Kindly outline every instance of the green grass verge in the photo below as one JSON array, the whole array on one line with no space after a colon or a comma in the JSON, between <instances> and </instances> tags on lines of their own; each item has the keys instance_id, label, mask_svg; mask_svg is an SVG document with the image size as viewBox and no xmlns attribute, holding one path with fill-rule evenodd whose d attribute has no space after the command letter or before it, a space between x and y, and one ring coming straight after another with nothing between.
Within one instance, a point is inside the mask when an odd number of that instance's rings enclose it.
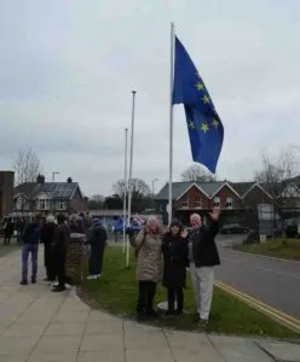
<instances>
[{"instance_id":1,"label":"green grass verge","mask_svg":"<svg viewBox=\"0 0 300 362\"><path fill-rule=\"evenodd\" d=\"M238 245L234 247L234 249L252 253L288 259L296 260L300 261L300 239L273 239L275 240L270 240L258 244L246 245Z\"/></svg>"},{"instance_id":2,"label":"green grass verge","mask_svg":"<svg viewBox=\"0 0 300 362\"><path fill-rule=\"evenodd\" d=\"M92 281L84 281L81 290L81 296L94 307L98 307L111 313L124 317L133 317L136 305L137 295L137 284L135 278L135 259L132 254L130 268L125 268L125 257L119 247L108 247L105 254L104 273L100 280ZM215 287L210 323L206 330L207 332L211 332L240 335L248 335L267 336L279 338L299 338L299 335L282 326L230 295ZM154 324L182 330L193 330L196 322L198 321L198 316L196 312L193 292L190 281L188 276L187 288L185 294L185 314L181 317L173 319L167 319L163 318L153 322ZM159 287L156 297L156 303L165 300L166 296L166 292L163 287Z\"/></svg>"}]
</instances>

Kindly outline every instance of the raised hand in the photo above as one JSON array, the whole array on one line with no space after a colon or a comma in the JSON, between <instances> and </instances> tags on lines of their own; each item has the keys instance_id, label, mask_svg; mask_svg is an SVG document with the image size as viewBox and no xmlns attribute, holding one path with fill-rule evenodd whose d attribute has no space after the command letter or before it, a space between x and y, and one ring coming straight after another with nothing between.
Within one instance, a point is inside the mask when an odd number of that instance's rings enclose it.
<instances>
[{"instance_id":1,"label":"raised hand","mask_svg":"<svg viewBox=\"0 0 300 362\"><path fill-rule=\"evenodd\" d=\"M217 221L219 220L220 215L221 211L216 209L214 209L213 212L209 213L210 216L212 220Z\"/></svg>"}]
</instances>

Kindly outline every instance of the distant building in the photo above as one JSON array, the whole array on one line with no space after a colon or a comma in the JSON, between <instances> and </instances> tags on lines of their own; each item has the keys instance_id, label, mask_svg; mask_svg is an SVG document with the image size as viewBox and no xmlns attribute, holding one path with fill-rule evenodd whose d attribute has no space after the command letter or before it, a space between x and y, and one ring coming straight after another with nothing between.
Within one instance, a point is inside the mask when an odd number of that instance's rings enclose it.
<instances>
[{"instance_id":1,"label":"distant building","mask_svg":"<svg viewBox=\"0 0 300 362\"><path fill-rule=\"evenodd\" d=\"M86 211L87 203L87 198L82 193L79 184L76 182L72 182L70 178L67 182L45 182L29 183L23 183L14 188L14 212L19 213L27 214L31 212L50 212L55 214L60 213L78 213L76 212Z\"/></svg>"},{"instance_id":2,"label":"distant building","mask_svg":"<svg viewBox=\"0 0 300 362\"><path fill-rule=\"evenodd\" d=\"M222 223L232 223L239 222L252 227L257 226L258 220L257 208L259 204L269 204L273 202L272 196L259 184L255 182L240 182L235 183L226 181L206 182L173 182L173 212L174 216L179 218L185 224L189 223L189 218L192 213L197 212L205 218L208 212L214 209L218 209L222 210ZM168 182L156 196L156 205L157 211L163 215L164 222L167 222L168 186Z\"/></svg>"},{"instance_id":3,"label":"distant building","mask_svg":"<svg viewBox=\"0 0 300 362\"><path fill-rule=\"evenodd\" d=\"M14 185L14 172L12 171L0 171L0 220L1 220L7 215L13 211L13 207Z\"/></svg>"}]
</instances>

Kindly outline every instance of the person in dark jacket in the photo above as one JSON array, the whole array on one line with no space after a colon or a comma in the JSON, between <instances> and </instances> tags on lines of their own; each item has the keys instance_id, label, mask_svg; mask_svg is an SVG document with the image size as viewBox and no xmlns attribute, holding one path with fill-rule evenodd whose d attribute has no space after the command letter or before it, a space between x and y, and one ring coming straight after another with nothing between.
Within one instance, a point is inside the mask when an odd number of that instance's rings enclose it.
<instances>
[{"instance_id":1,"label":"person in dark jacket","mask_svg":"<svg viewBox=\"0 0 300 362\"><path fill-rule=\"evenodd\" d=\"M31 260L32 268L31 281L33 284L36 283L37 270L38 266L37 261L38 263L38 250L40 239L40 215L38 214L34 216L34 221L30 222L25 228L22 238L24 244L22 250L22 276L21 285L28 285L28 264L29 254L31 254Z\"/></svg>"},{"instance_id":2,"label":"person in dark jacket","mask_svg":"<svg viewBox=\"0 0 300 362\"><path fill-rule=\"evenodd\" d=\"M54 242L54 238L55 232L57 226L53 215L48 215L45 224L42 226L41 231L41 241L44 245L44 263L46 270L46 277L45 281L52 281L52 283L55 279L54 270L54 265L52 251L52 243Z\"/></svg>"},{"instance_id":3,"label":"person in dark jacket","mask_svg":"<svg viewBox=\"0 0 300 362\"><path fill-rule=\"evenodd\" d=\"M197 309L200 317L200 326L206 326L208 322L210 312L213 293L214 273L214 266L221 264L214 238L218 232L218 222L220 211L215 209L210 215L211 227L207 227L202 224L201 217L197 214L192 214L190 218L192 229L188 236L188 255L190 266L191 277L197 305Z\"/></svg>"},{"instance_id":4,"label":"person in dark jacket","mask_svg":"<svg viewBox=\"0 0 300 362\"><path fill-rule=\"evenodd\" d=\"M96 279L100 277L102 272L103 260L104 252L107 242L107 235L106 231L101 222L99 218L94 218L92 222L92 227L89 233L87 242L91 247L91 252L89 260L89 275L86 279Z\"/></svg>"},{"instance_id":5,"label":"person in dark jacket","mask_svg":"<svg viewBox=\"0 0 300 362\"><path fill-rule=\"evenodd\" d=\"M12 219L11 218L7 218L6 222L4 226L4 245L9 245L14 231L14 223Z\"/></svg>"},{"instance_id":6,"label":"person in dark jacket","mask_svg":"<svg viewBox=\"0 0 300 362\"><path fill-rule=\"evenodd\" d=\"M179 220L175 219L174 218L170 226L170 231L166 233L163 239L162 247L164 263L163 278L163 285L167 288L168 294L168 309L165 315L179 315L183 313L184 297L184 292L183 290L186 286L186 272L188 252L187 239L183 237L183 229ZM177 303L177 309L175 312L175 296Z\"/></svg>"},{"instance_id":7,"label":"person in dark jacket","mask_svg":"<svg viewBox=\"0 0 300 362\"><path fill-rule=\"evenodd\" d=\"M53 287L52 292L60 292L66 290L66 271L65 267L67 255L68 246L70 241L70 231L69 227L66 223L66 217L62 214L57 215L57 221L58 225L55 231L52 246L53 254L54 273L58 278L58 285Z\"/></svg>"}]
</instances>

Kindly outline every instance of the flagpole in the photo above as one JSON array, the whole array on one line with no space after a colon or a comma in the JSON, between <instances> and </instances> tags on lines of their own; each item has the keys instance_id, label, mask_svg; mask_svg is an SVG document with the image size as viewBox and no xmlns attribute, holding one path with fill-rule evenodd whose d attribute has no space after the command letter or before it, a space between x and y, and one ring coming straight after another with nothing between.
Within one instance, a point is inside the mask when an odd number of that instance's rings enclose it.
<instances>
[{"instance_id":1,"label":"flagpole","mask_svg":"<svg viewBox=\"0 0 300 362\"><path fill-rule=\"evenodd\" d=\"M173 90L174 68L174 47L175 27L173 21L171 24L171 29L170 36L171 34L170 43L171 41L170 48L170 98L169 121L170 124L169 129L169 192L168 215L168 221L169 225L171 224L173 211L173 207L172 203L173 199L172 194L172 188L173 166L173 105L172 101L173 95Z\"/></svg>"},{"instance_id":2,"label":"flagpole","mask_svg":"<svg viewBox=\"0 0 300 362\"><path fill-rule=\"evenodd\" d=\"M129 187L128 204L128 226L130 226L131 213L132 205L132 173L133 157L134 131L135 111L135 101L136 91L132 90L132 111L131 130L130 153L129 168L128 189ZM126 266L129 267L130 251L129 238L127 238L126 253Z\"/></svg>"},{"instance_id":3,"label":"flagpole","mask_svg":"<svg viewBox=\"0 0 300 362\"><path fill-rule=\"evenodd\" d=\"M124 186L123 205L123 241L122 250L123 254L125 253L126 245L126 220L127 202L127 189L128 185L127 174L127 168L128 160L127 162L128 154L128 128L125 128L125 144L124 163Z\"/></svg>"}]
</instances>

